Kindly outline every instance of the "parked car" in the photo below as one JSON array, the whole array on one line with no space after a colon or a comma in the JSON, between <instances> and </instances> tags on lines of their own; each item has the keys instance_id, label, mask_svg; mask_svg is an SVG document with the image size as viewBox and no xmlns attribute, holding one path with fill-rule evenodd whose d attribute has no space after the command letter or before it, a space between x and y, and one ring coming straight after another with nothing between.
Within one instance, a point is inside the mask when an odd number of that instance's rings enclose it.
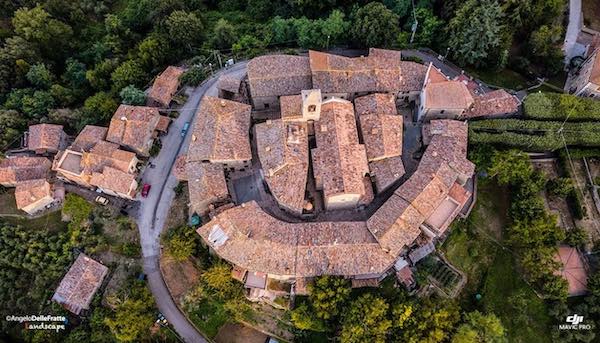
<instances>
[{"instance_id":1,"label":"parked car","mask_svg":"<svg viewBox=\"0 0 600 343\"><path fill-rule=\"evenodd\" d=\"M151 188L151 185L149 184L144 184L142 190L141 194L143 198L147 197Z\"/></svg>"},{"instance_id":2,"label":"parked car","mask_svg":"<svg viewBox=\"0 0 600 343\"><path fill-rule=\"evenodd\" d=\"M101 196L97 196L94 201L104 206L108 205L109 204L109 200L106 198Z\"/></svg>"},{"instance_id":3,"label":"parked car","mask_svg":"<svg viewBox=\"0 0 600 343\"><path fill-rule=\"evenodd\" d=\"M189 122L186 122L183 127L181 131L181 136L184 137L185 137L186 134L189 128L190 124Z\"/></svg>"}]
</instances>

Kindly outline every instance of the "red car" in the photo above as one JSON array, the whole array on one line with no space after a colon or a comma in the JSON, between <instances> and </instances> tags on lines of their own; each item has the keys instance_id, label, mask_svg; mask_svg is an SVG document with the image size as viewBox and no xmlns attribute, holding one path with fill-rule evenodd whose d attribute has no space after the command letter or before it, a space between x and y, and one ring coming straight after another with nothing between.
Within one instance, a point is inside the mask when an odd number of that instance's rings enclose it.
<instances>
[{"instance_id":1,"label":"red car","mask_svg":"<svg viewBox=\"0 0 600 343\"><path fill-rule=\"evenodd\" d=\"M151 185L149 184L144 184L142 190L141 194L143 198L147 197L149 192L151 188Z\"/></svg>"}]
</instances>

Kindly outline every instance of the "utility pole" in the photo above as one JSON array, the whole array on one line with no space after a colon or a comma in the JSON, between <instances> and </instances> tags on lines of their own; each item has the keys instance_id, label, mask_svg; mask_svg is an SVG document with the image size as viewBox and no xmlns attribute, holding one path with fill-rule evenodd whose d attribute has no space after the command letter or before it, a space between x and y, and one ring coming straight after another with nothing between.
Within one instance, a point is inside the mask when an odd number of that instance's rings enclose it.
<instances>
[{"instance_id":1,"label":"utility pole","mask_svg":"<svg viewBox=\"0 0 600 343\"><path fill-rule=\"evenodd\" d=\"M216 57L217 61L218 59L219 66L220 68L224 67L222 65L221 57L219 51L215 50L213 52Z\"/></svg>"},{"instance_id":2,"label":"utility pole","mask_svg":"<svg viewBox=\"0 0 600 343\"><path fill-rule=\"evenodd\" d=\"M414 22L411 28L412 32L410 42L410 44L412 44L415 36L418 25L418 21L416 17L415 7L414 2L414 0L412 0L412 10L413 14Z\"/></svg>"}]
</instances>

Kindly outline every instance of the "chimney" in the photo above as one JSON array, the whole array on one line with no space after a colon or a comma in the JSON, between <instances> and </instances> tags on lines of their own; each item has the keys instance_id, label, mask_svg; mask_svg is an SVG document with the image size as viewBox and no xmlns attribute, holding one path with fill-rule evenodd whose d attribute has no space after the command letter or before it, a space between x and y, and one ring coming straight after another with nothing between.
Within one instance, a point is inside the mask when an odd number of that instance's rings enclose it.
<instances>
[{"instance_id":1,"label":"chimney","mask_svg":"<svg viewBox=\"0 0 600 343\"><path fill-rule=\"evenodd\" d=\"M220 103L221 107L225 107L226 106L226 102L223 100L221 100Z\"/></svg>"}]
</instances>

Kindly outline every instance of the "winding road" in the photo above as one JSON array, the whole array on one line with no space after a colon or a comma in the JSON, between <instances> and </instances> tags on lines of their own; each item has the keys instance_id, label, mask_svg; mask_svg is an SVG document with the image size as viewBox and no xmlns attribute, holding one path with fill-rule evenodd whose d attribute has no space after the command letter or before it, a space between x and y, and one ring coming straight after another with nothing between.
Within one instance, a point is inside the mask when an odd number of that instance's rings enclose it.
<instances>
[{"instance_id":1,"label":"winding road","mask_svg":"<svg viewBox=\"0 0 600 343\"><path fill-rule=\"evenodd\" d=\"M149 286L159 309L184 341L189 342L209 342L187 319L175 304L166 286L159 268L160 246L160 235L164 228L166 218L175 195L173 189L179 181L170 173L177 156L186 152L190 141L193 124L199 103L204 95L217 95L216 84L218 77L225 74L233 76L241 76L245 71L247 62L240 62L227 69L219 71L215 75L193 90L186 103L179 111L179 117L171 124L168 134L162 137L162 148L159 154L151 160L156 168L146 168L141 182L151 184L152 188L147 198L140 198L140 207L136 220L139 228L143 259L143 269L147 277ZM191 122L190 128L184 138L181 135L181 130L186 122Z\"/></svg>"}]
</instances>

